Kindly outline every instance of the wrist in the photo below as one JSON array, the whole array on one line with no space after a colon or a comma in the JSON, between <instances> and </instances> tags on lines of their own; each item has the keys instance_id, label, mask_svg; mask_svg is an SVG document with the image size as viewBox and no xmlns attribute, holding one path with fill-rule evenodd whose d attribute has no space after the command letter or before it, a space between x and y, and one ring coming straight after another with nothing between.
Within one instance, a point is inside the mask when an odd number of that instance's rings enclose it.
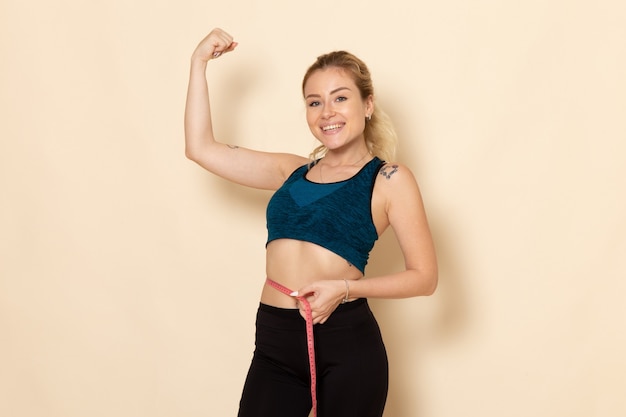
<instances>
[{"instance_id":1,"label":"wrist","mask_svg":"<svg viewBox=\"0 0 626 417\"><path fill-rule=\"evenodd\" d=\"M191 65L193 69L194 67L203 69L206 68L207 64L208 64L208 60L194 52L191 57Z\"/></svg>"},{"instance_id":2,"label":"wrist","mask_svg":"<svg viewBox=\"0 0 626 417\"><path fill-rule=\"evenodd\" d=\"M350 291L349 281L346 279L344 279L345 291L345 293L341 302L342 304L347 303L349 299Z\"/></svg>"}]
</instances>

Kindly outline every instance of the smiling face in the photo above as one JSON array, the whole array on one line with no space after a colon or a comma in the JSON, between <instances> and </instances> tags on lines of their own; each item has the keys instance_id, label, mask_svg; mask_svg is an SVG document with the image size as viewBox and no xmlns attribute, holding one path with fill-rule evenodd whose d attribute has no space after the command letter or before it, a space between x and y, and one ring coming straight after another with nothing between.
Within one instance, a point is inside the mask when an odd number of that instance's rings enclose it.
<instances>
[{"instance_id":1,"label":"smiling face","mask_svg":"<svg viewBox=\"0 0 626 417\"><path fill-rule=\"evenodd\" d=\"M314 72L309 76L304 87L304 92L307 122L311 131L316 138L330 150L338 150L354 146L360 146L365 144L363 133L365 128L365 120L373 111L373 100L371 96L363 98L352 77L343 69L335 67L328 67Z\"/></svg>"}]
</instances>

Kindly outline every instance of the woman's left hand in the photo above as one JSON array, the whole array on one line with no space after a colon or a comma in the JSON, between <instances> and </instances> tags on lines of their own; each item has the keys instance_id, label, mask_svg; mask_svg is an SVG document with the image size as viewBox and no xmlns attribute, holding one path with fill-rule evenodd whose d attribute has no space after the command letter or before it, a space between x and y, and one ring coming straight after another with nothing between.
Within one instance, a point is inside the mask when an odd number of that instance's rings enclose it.
<instances>
[{"instance_id":1,"label":"woman's left hand","mask_svg":"<svg viewBox=\"0 0 626 417\"><path fill-rule=\"evenodd\" d=\"M304 287L297 291L297 297L303 297L309 302L312 312L313 324L324 324L344 298L346 291L345 280L325 280L323 281L318 281ZM302 316L306 319L306 314L304 304L298 300L298 307Z\"/></svg>"}]
</instances>

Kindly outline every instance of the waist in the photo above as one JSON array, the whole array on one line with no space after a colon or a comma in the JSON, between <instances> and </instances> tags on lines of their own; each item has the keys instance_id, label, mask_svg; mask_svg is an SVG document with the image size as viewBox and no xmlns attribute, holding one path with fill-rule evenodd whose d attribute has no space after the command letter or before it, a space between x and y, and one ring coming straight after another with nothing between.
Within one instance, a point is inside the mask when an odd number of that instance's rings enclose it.
<instances>
[{"instance_id":1,"label":"waist","mask_svg":"<svg viewBox=\"0 0 626 417\"><path fill-rule=\"evenodd\" d=\"M260 302L259 305L259 310L264 312L270 314L278 315L289 319L291 318L298 319L301 323L302 317L297 309L283 308L270 305ZM367 304L368 302L366 298L358 298L353 301L337 305L335 312L348 311L364 304Z\"/></svg>"},{"instance_id":2,"label":"waist","mask_svg":"<svg viewBox=\"0 0 626 417\"><path fill-rule=\"evenodd\" d=\"M261 294L261 304L282 309L298 309L296 298L280 291L269 285L266 281ZM280 279L272 278L272 281L274 281L280 285L289 289L292 291L296 291L308 284L317 281L325 279L326 278L308 278L310 279L296 278L289 279ZM351 280L356 280L354 279L345 278ZM341 279L342 284L343 286L343 279Z\"/></svg>"},{"instance_id":3,"label":"waist","mask_svg":"<svg viewBox=\"0 0 626 417\"><path fill-rule=\"evenodd\" d=\"M285 330L291 329L295 330L304 331L303 324L304 320L297 309L277 307L260 302L257 314L257 320L261 319L264 325ZM366 298L360 298L351 302L340 304L329 318L325 324L320 326L328 328L332 325L348 324L353 325L356 317L363 316L364 312L366 317L371 314L368 302Z\"/></svg>"}]
</instances>

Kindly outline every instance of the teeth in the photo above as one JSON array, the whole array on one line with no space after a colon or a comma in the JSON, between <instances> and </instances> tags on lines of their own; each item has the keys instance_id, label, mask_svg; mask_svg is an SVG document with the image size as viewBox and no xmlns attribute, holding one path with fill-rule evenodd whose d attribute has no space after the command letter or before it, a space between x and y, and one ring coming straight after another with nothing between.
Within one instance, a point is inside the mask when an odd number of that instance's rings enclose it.
<instances>
[{"instance_id":1,"label":"teeth","mask_svg":"<svg viewBox=\"0 0 626 417\"><path fill-rule=\"evenodd\" d=\"M339 128L342 126L339 124L333 124L328 126L322 127L322 130L325 131L334 130Z\"/></svg>"}]
</instances>

